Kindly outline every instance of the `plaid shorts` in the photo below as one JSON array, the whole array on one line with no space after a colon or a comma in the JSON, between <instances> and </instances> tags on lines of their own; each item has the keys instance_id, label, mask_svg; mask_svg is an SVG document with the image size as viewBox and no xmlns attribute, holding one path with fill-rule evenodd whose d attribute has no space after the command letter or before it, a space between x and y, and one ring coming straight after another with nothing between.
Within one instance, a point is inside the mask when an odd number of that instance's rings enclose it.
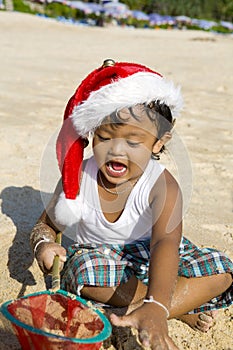
<instances>
[{"instance_id":1,"label":"plaid shorts","mask_svg":"<svg viewBox=\"0 0 233 350\"><path fill-rule=\"evenodd\" d=\"M101 244L75 244L68 248L67 256L67 261L61 274L61 288L76 294L80 286L86 285L106 287L111 287L120 285L121 283L125 283L134 275L145 284L148 284L148 274L150 254L150 240L138 241L133 244L119 245ZM223 253L214 249L206 248L201 249L196 246L186 238L183 238L182 244L179 251L180 259L179 263L178 276L188 277L200 277L223 273L229 273L233 274L233 262ZM211 300L207 303L192 311L193 312L199 312L228 307L233 303L233 283L230 288L221 295Z\"/></svg>"}]
</instances>

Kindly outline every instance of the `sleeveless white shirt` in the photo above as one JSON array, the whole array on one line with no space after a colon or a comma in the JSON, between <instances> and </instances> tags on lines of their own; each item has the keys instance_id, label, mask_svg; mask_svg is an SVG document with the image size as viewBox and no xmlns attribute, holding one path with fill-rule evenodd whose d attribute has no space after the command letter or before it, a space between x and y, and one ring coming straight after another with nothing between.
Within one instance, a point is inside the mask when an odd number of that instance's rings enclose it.
<instances>
[{"instance_id":1,"label":"sleeveless white shirt","mask_svg":"<svg viewBox=\"0 0 233 350\"><path fill-rule=\"evenodd\" d=\"M87 162L83 172L79 196L80 196L82 209L81 219L76 225L76 239L77 243L94 243L123 244L145 239L150 238L152 230L152 212L149 203L149 197L151 190L158 178L164 170L164 166L160 165L156 160L151 159L148 164L145 170L133 188L126 202L124 210L116 222L109 222L105 217L102 211L98 193L97 179L98 167L93 156Z\"/></svg>"}]
</instances>

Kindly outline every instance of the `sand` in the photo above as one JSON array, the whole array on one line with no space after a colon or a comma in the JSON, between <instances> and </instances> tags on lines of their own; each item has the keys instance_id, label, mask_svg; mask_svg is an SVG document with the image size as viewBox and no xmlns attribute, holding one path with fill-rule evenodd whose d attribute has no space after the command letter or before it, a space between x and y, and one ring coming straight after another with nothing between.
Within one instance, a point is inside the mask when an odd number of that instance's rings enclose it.
<instances>
[{"instance_id":1,"label":"sand","mask_svg":"<svg viewBox=\"0 0 233 350\"><path fill-rule=\"evenodd\" d=\"M100 65L105 58L138 62L156 69L182 87L185 105L182 114L176 124L176 140L182 152L175 152L171 145L168 155L163 157L163 161L178 174L185 192L185 208L184 229L185 235L199 245L219 248L233 258L232 219L232 184L233 164L232 159L233 59L233 37L195 31L161 30L138 30L127 28L105 28L83 27L62 24L55 21L18 13L0 12L0 39L1 47L0 70L0 148L1 174L0 178L1 208L0 224L1 229L0 274L1 283L0 302L45 289L44 280L30 250L29 243L29 232L43 209L43 202L40 195L41 190L44 200L48 199L59 175L57 169L53 145L56 134L61 124L65 105L81 80L89 71ZM170 334L181 350L186 349L233 350L233 308L219 312L215 326L206 334L194 331L180 322L173 320L169 321ZM0 329L0 349L19 349L15 337ZM51 170L48 178L44 175L49 165Z\"/></svg>"},{"instance_id":2,"label":"sand","mask_svg":"<svg viewBox=\"0 0 233 350\"><path fill-rule=\"evenodd\" d=\"M103 330L103 323L97 314L90 308L84 306L78 302L64 297L58 299L56 294L47 295L42 293L38 302L38 296L35 297L33 303L31 298L20 298L17 302L17 308L13 312L14 316L25 324L33 327L37 327L44 331L64 337L77 338L83 339L87 338L91 338L98 335ZM39 314L42 317L38 317Z\"/></svg>"}]
</instances>

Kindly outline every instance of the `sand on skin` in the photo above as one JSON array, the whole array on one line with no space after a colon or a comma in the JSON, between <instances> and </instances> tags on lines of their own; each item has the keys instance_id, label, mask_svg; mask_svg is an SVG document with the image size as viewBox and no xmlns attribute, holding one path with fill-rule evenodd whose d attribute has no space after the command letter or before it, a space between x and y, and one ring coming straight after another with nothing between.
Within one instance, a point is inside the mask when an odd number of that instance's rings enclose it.
<instances>
[{"instance_id":1,"label":"sand on skin","mask_svg":"<svg viewBox=\"0 0 233 350\"><path fill-rule=\"evenodd\" d=\"M231 58L233 53L232 36L225 36L195 31L161 30L138 30L123 28L96 28L72 26L24 14L0 12L0 38L2 54L0 60L0 117L1 173L0 180L1 202L1 213L0 218L1 228L0 277L1 281L0 302L45 289L44 280L31 253L28 239L31 228L43 209L43 201L47 201L59 176L53 151L54 140L61 124L65 105L81 80L88 72L100 65L105 58L127 61L134 61L150 66L181 85L185 103L181 118L177 121L176 136L181 148L186 153L183 160L171 150L162 160L169 168L181 176L182 183L190 185L186 188L184 229L185 235L199 245L222 249L233 259L232 220L232 127L233 63ZM173 320L169 322L170 333L180 350L187 349L228 350L233 349L233 326L232 322L233 312L232 308L219 313L215 326L206 334L195 332L181 322ZM14 338L0 330L0 349L20 349ZM47 179L45 170L48 164L52 170ZM40 189L44 195L41 201Z\"/></svg>"}]
</instances>

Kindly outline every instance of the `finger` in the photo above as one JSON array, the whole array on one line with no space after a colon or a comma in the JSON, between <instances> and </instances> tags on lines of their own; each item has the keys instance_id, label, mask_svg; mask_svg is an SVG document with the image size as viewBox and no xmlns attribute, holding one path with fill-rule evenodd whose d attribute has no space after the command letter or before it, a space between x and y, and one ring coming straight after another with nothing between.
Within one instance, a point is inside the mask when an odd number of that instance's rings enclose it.
<instances>
[{"instance_id":1,"label":"finger","mask_svg":"<svg viewBox=\"0 0 233 350\"><path fill-rule=\"evenodd\" d=\"M141 330L138 335L139 335L139 339L141 343L144 347L149 347L150 345L149 335L147 331L145 330Z\"/></svg>"},{"instance_id":2,"label":"finger","mask_svg":"<svg viewBox=\"0 0 233 350\"><path fill-rule=\"evenodd\" d=\"M59 271L63 271L62 270L64 266L64 263L60 261L59 264Z\"/></svg>"},{"instance_id":3,"label":"finger","mask_svg":"<svg viewBox=\"0 0 233 350\"><path fill-rule=\"evenodd\" d=\"M59 251L61 254L66 255L66 249L63 247L57 244L56 245L55 244L53 248L57 250L55 251Z\"/></svg>"},{"instance_id":4,"label":"finger","mask_svg":"<svg viewBox=\"0 0 233 350\"><path fill-rule=\"evenodd\" d=\"M110 317L110 319L113 325L123 327L127 327L127 326L131 327L135 327L136 326L133 321L131 316L118 316L114 314L111 314Z\"/></svg>"},{"instance_id":5,"label":"finger","mask_svg":"<svg viewBox=\"0 0 233 350\"><path fill-rule=\"evenodd\" d=\"M57 255L59 255L59 259L63 262L66 262L66 251L63 247L59 246L56 245L53 250L54 256Z\"/></svg>"},{"instance_id":6,"label":"finger","mask_svg":"<svg viewBox=\"0 0 233 350\"><path fill-rule=\"evenodd\" d=\"M59 256L60 262L65 263L67 259L66 256L62 255L59 254Z\"/></svg>"},{"instance_id":7,"label":"finger","mask_svg":"<svg viewBox=\"0 0 233 350\"><path fill-rule=\"evenodd\" d=\"M51 268L46 267L44 263L41 261L42 262L38 262L38 264L41 270L44 274L49 274L51 272Z\"/></svg>"},{"instance_id":8,"label":"finger","mask_svg":"<svg viewBox=\"0 0 233 350\"><path fill-rule=\"evenodd\" d=\"M213 319L212 316L211 316L206 313L200 313L199 318L200 320L205 322L208 323L212 322Z\"/></svg>"},{"instance_id":9,"label":"finger","mask_svg":"<svg viewBox=\"0 0 233 350\"><path fill-rule=\"evenodd\" d=\"M179 350L179 349L174 343L171 339L170 337L168 341L169 350Z\"/></svg>"},{"instance_id":10,"label":"finger","mask_svg":"<svg viewBox=\"0 0 233 350\"><path fill-rule=\"evenodd\" d=\"M203 321L199 320L199 322L198 320L195 328L199 330L199 331L206 332L209 330L212 324L207 323Z\"/></svg>"}]
</instances>

